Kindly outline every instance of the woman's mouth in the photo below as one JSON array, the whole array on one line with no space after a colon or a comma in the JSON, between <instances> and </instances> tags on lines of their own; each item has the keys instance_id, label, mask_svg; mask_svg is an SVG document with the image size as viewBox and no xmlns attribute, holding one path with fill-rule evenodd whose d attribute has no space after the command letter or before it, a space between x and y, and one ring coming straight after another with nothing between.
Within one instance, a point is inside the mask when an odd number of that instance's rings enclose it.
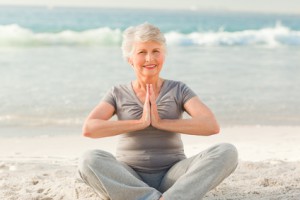
<instances>
[{"instance_id":1,"label":"woman's mouth","mask_svg":"<svg viewBox=\"0 0 300 200\"><path fill-rule=\"evenodd\" d=\"M147 65L143 66L143 67L150 70L155 68L157 66L155 65Z\"/></svg>"}]
</instances>

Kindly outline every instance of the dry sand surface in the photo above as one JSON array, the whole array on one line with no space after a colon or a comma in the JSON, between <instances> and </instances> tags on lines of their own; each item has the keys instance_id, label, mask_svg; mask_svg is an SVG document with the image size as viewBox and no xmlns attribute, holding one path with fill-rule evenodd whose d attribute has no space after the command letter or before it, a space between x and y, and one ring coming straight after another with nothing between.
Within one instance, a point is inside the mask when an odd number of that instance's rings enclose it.
<instances>
[{"instance_id":1,"label":"dry sand surface","mask_svg":"<svg viewBox=\"0 0 300 200\"><path fill-rule=\"evenodd\" d=\"M206 195L206 200L229 199L247 199L255 200L259 199L272 200L299 200L300 198L300 127L237 127L233 128L224 128L219 135L207 137L183 136L187 156L190 156L214 144L222 142L229 142L235 145L238 149L240 157L240 162L236 171L221 184ZM28 138L29 137L19 138L6 137L0 139L0 199L7 200L23 199L42 200L71 200L75 199L90 200L94 200L99 199L91 189L77 179L76 167L78 159L81 153L88 149L100 148L114 153L117 137L94 140L83 138L79 136L68 136L48 136Z\"/></svg>"}]
</instances>

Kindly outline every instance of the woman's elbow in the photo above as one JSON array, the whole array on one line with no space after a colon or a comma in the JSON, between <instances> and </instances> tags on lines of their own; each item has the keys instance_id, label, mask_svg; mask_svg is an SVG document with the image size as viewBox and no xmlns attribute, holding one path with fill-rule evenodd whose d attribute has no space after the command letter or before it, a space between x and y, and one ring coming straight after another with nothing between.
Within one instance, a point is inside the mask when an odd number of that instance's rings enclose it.
<instances>
[{"instance_id":1,"label":"woman's elbow","mask_svg":"<svg viewBox=\"0 0 300 200\"><path fill-rule=\"evenodd\" d=\"M82 134L84 137L93 138L93 139L98 138L95 134L92 133L87 131L83 131Z\"/></svg>"},{"instance_id":2,"label":"woman's elbow","mask_svg":"<svg viewBox=\"0 0 300 200\"><path fill-rule=\"evenodd\" d=\"M92 136L92 134L88 132L84 132L83 130L82 134L84 137L88 137L91 138Z\"/></svg>"},{"instance_id":3,"label":"woman's elbow","mask_svg":"<svg viewBox=\"0 0 300 200\"><path fill-rule=\"evenodd\" d=\"M82 136L92 138L92 134L88 129L87 125L85 124L84 123L82 130Z\"/></svg>"},{"instance_id":4,"label":"woman's elbow","mask_svg":"<svg viewBox=\"0 0 300 200\"><path fill-rule=\"evenodd\" d=\"M216 123L213 124L208 127L207 136L214 135L220 133L220 126Z\"/></svg>"},{"instance_id":5,"label":"woman's elbow","mask_svg":"<svg viewBox=\"0 0 300 200\"><path fill-rule=\"evenodd\" d=\"M214 116L213 115L211 119L210 120L211 127L210 125L211 129L211 135L218 134L220 132L220 128L219 124Z\"/></svg>"},{"instance_id":6,"label":"woman's elbow","mask_svg":"<svg viewBox=\"0 0 300 200\"><path fill-rule=\"evenodd\" d=\"M212 130L212 135L220 133L220 129L219 125L216 125Z\"/></svg>"}]
</instances>

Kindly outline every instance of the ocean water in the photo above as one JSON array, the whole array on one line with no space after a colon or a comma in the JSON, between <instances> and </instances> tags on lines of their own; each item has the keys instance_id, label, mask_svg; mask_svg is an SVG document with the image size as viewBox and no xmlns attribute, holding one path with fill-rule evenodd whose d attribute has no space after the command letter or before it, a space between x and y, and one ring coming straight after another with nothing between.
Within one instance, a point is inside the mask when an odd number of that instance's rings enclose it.
<instances>
[{"instance_id":1,"label":"ocean water","mask_svg":"<svg viewBox=\"0 0 300 200\"><path fill-rule=\"evenodd\" d=\"M184 11L112 9L88 8L4 7L0 8L0 136L27 136L39 134L51 134L78 133L85 118L91 110L97 104L108 89L115 84L126 83L135 78L133 71L122 58L120 47L123 32L126 27L139 24L146 21L157 25L167 35L168 53L162 74L163 78L183 81L188 84L213 111L222 126L237 126L246 125L300 126L300 15L286 15L247 13Z\"/></svg>"}]
</instances>

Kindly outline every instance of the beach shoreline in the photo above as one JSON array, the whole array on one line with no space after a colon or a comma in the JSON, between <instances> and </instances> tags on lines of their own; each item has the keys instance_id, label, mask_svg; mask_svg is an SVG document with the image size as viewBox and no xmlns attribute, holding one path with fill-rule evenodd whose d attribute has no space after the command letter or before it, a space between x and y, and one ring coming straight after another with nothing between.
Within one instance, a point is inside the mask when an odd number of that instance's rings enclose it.
<instances>
[{"instance_id":1,"label":"beach shoreline","mask_svg":"<svg viewBox=\"0 0 300 200\"><path fill-rule=\"evenodd\" d=\"M189 157L198 153L206 148L219 143L230 143L236 146L239 152L239 159L245 161L262 161L269 160L296 161L300 160L298 147L300 139L300 126L239 126L235 127L229 127L221 128L221 133L210 136L204 136L182 135L182 140L184 144L186 155ZM79 128L63 129L53 128L48 130L48 134L44 131L48 128L42 128L40 135L35 134L32 136L14 136L14 134L10 137L1 137L0 146L0 160L15 160L27 158L48 159L46 158L69 159L73 159L77 158L85 151L91 149L101 149L114 154L119 136L95 139L87 138L82 136ZM55 134L51 134L51 131L55 131ZM38 127L35 132L38 132Z\"/></svg>"}]
</instances>

